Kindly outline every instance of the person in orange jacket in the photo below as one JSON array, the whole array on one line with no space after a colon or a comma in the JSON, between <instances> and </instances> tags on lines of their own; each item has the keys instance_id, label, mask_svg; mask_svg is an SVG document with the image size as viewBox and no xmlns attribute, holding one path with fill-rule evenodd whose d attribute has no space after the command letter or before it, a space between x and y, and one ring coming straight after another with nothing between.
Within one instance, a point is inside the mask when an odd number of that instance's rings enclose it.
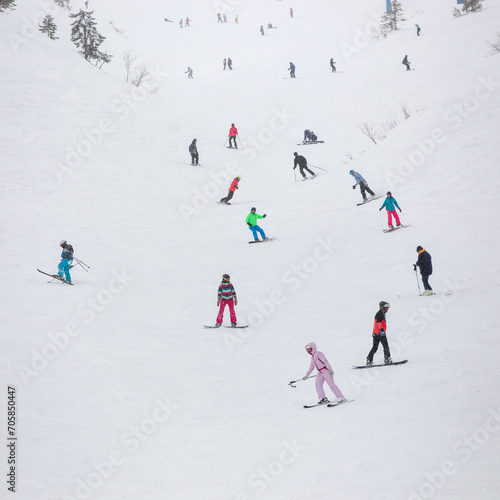
<instances>
[{"instance_id":1,"label":"person in orange jacket","mask_svg":"<svg viewBox=\"0 0 500 500\"><path fill-rule=\"evenodd\" d=\"M229 131L229 148L231 148L233 147L237 149L237 147L236 138L238 134L238 131L233 122ZM231 145L233 140L234 144L234 146Z\"/></svg>"},{"instance_id":2,"label":"person in orange jacket","mask_svg":"<svg viewBox=\"0 0 500 500\"><path fill-rule=\"evenodd\" d=\"M383 345L384 355L384 364L391 364L392 362L390 351L386 335L386 320L385 316L389 310L390 306L388 302L382 301L379 304L379 309L375 316L372 336L373 342L373 346L367 357L366 364L368 366L373 366L373 358L378 348L380 342Z\"/></svg>"},{"instance_id":3,"label":"person in orange jacket","mask_svg":"<svg viewBox=\"0 0 500 500\"><path fill-rule=\"evenodd\" d=\"M233 196L236 189L240 189L238 187L239 180L240 182L240 178L238 175L232 182L229 189L228 194L227 196L222 198L219 202L220 203L224 203L230 205L229 201L231 200Z\"/></svg>"}]
</instances>

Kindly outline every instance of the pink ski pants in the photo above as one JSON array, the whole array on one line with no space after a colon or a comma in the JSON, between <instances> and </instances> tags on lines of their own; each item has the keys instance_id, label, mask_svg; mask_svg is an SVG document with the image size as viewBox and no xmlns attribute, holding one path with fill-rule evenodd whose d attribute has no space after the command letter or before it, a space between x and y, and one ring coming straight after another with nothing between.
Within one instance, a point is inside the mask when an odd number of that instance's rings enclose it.
<instances>
[{"instance_id":1,"label":"pink ski pants","mask_svg":"<svg viewBox=\"0 0 500 500\"><path fill-rule=\"evenodd\" d=\"M400 220L396 210L391 211L387 210L388 218L388 225L391 226L392 224L392 216L394 216L397 225L401 224L400 223Z\"/></svg>"},{"instance_id":2,"label":"pink ski pants","mask_svg":"<svg viewBox=\"0 0 500 500\"><path fill-rule=\"evenodd\" d=\"M319 398L321 399L326 397L323 387L324 382L326 381L328 385L334 394L338 398L343 398L343 395L341 391L335 383L332 375L326 370L318 371L315 384L317 393Z\"/></svg>"},{"instance_id":3,"label":"pink ski pants","mask_svg":"<svg viewBox=\"0 0 500 500\"><path fill-rule=\"evenodd\" d=\"M216 322L218 323L222 323L223 321L223 316L226 305L229 307L230 315L230 319L232 323L237 321L235 312L233 299L229 300L225 300L223 298L220 302L220 306L219 311Z\"/></svg>"}]
</instances>

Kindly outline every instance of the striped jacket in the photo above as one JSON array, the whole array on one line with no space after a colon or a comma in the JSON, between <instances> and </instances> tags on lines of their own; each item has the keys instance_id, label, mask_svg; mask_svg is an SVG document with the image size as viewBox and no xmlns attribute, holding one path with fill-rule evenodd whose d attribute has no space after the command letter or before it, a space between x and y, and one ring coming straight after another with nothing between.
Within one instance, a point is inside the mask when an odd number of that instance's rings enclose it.
<instances>
[{"instance_id":1,"label":"striped jacket","mask_svg":"<svg viewBox=\"0 0 500 500\"><path fill-rule=\"evenodd\" d=\"M237 299L236 293L234 288L232 284L224 281L219 285L218 292L218 301L223 300L230 300Z\"/></svg>"}]
</instances>

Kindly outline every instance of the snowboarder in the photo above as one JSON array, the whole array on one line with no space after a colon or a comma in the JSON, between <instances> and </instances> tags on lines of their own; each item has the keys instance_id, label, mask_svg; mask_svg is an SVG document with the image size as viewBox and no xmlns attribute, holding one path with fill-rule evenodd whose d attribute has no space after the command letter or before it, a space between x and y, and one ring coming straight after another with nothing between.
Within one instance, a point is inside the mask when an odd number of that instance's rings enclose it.
<instances>
[{"instance_id":1,"label":"snowboarder","mask_svg":"<svg viewBox=\"0 0 500 500\"><path fill-rule=\"evenodd\" d=\"M406 66L407 71L409 71L411 70L410 65L411 64L408 60L408 56L406 54L402 62L402 64Z\"/></svg>"},{"instance_id":2,"label":"snowboarder","mask_svg":"<svg viewBox=\"0 0 500 500\"><path fill-rule=\"evenodd\" d=\"M420 36L421 29L419 25L417 24L415 24L416 28L417 36Z\"/></svg>"},{"instance_id":3,"label":"snowboarder","mask_svg":"<svg viewBox=\"0 0 500 500\"><path fill-rule=\"evenodd\" d=\"M236 14L235 19L234 23L235 22L237 24L239 24L238 18L238 14Z\"/></svg>"},{"instance_id":4,"label":"snowboarder","mask_svg":"<svg viewBox=\"0 0 500 500\"><path fill-rule=\"evenodd\" d=\"M188 78L193 79L193 70L189 67L188 67L186 72L184 72L188 74Z\"/></svg>"},{"instance_id":5,"label":"snowboarder","mask_svg":"<svg viewBox=\"0 0 500 500\"><path fill-rule=\"evenodd\" d=\"M384 364L391 364L392 362L390 351L386 335L386 320L385 316L390 308L390 304L382 300L379 304L379 309L375 316L372 336L373 340L373 346L367 357L366 364L368 366L373 366L373 358L378 349L379 343L382 343L384 351Z\"/></svg>"},{"instance_id":6,"label":"snowboarder","mask_svg":"<svg viewBox=\"0 0 500 500\"><path fill-rule=\"evenodd\" d=\"M416 250L418 254L418 259L414 267L414 271L419 266L423 285L424 285L424 291L421 295L433 295L432 287L430 285L428 280L433 271L432 264L432 259L430 254L422 247L418 246Z\"/></svg>"},{"instance_id":7,"label":"snowboarder","mask_svg":"<svg viewBox=\"0 0 500 500\"><path fill-rule=\"evenodd\" d=\"M229 70L232 70L232 61L230 57L229 58L228 56L227 63Z\"/></svg>"},{"instance_id":8,"label":"snowboarder","mask_svg":"<svg viewBox=\"0 0 500 500\"><path fill-rule=\"evenodd\" d=\"M188 27L190 26L190 20L188 16L185 21L185 26Z\"/></svg>"},{"instance_id":9,"label":"snowboarder","mask_svg":"<svg viewBox=\"0 0 500 500\"><path fill-rule=\"evenodd\" d=\"M297 152L294 152L294 165L293 169L295 170L295 169L298 165L299 167L300 172L304 179L306 179L307 178L305 173L304 170L308 172L312 175L313 178L317 175L309 169L307 165L307 161L304 156L300 155L299 156Z\"/></svg>"},{"instance_id":10,"label":"snowboarder","mask_svg":"<svg viewBox=\"0 0 500 500\"><path fill-rule=\"evenodd\" d=\"M290 66L288 69L290 72L290 76L291 78L295 78L295 66L291 61L290 64L289 62Z\"/></svg>"},{"instance_id":11,"label":"snowboarder","mask_svg":"<svg viewBox=\"0 0 500 500\"><path fill-rule=\"evenodd\" d=\"M217 15L218 19L218 23L222 23L222 20L221 15L219 12Z\"/></svg>"},{"instance_id":12,"label":"snowboarder","mask_svg":"<svg viewBox=\"0 0 500 500\"><path fill-rule=\"evenodd\" d=\"M311 133L310 129L306 129L305 131L304 129L304 136L303 143L313 140L312 139Z\"/></svg>"},{"instance_id":13,"label":"snowboarder","mask_svg":"<svg viewBox=\"0 0 500 500\"><path fill-rule=\"evenodd\" d=\"M237 296L235 290L233 286L230 282L230 277L227 273L222 276L222 281L218 289L217 305L219 308L219 310L216 321L216 326L218 327L222 325L224 311L226 306L230 307L229 308L230 314L231 326L237 326L237 320L234 308L237 304Z\"/></svg>"},{"instance_id":14,"label":"snowboarder","mask_svg":"<svg viewBox=\"0 0 500 500\"><path fill-rule=\"evenodd\" d=\"M181 28L183 28L183 20L182 18L179 22L180 29Z\"/></svg>"},{"instance_id":15,"label":"snowboarder","mask_svg":"<svg viewBox=\"0 0 500 500\"><path fill-rule=\"evenodd\" d=\"M369 187L366 181L362 176L362 175L357 172L353 170L350 170L350 174L355 177L356 183L353 187L354 190L359 183L361 193L364 201L368 200L367 199L365 191L367 191L371 196L375 196L375 194Z\"/></svg>"},{"instance_id":16,"label":"snowboarder","mask_svg":"<svg viewBox=\"0 0 500 500\"><path fill-rule=\"evenodd\" d=\"M315 143L316 141L317 143L318 138L312 130L311 133L311 142Z\"/></svg>"},{"instance_id":17,"label":"snowboarder","mask_svg":"<svg viewBox=\"0 0 500 500\"><path fill-rule=\"evenodd\" d=\"M268 239L266 236L264 231L257 224L257 220L265 218L267 214L260 215L256 213L256 208L252 207L250 212L246 218L246 222L253 234L255 242L259 240L257 232L262 236L263 241L266 241Z\"/></svg>"},{"instance_id":18,"label":"snowboarder","mask_svg":"<svg viewBox=\"0 0 500 500\"><path fill-rule=\"evenodd\" d=\"M224 58L223 63L223 70L227 69L226 68L227 61L226 58Z\"/></svg>"},{"instance_id":19,"label":"snowboarder","mask_svg":"<svg viewBox=\"0 0 500 500\"><path fill-rule=\"evenodd\" d=\"M263 36L265 35L263 25L261 25L260 30L262 36Z\"/></svg>"},{"instance_id":20,"label":"snowboarder","mask_svg":"<svg viewBox=\"0 0 500 500\"><path fill-rule=\"evenodd\" d=\"M198 165L199 161L199 156L197 148L197 139L193 139L193 140L189 147L189 151L191 155L191 165Z\"/></svg>"},{"instance_id":21,"label":"snowboarder","mask_svg":"<svg viewBox=\"0 0 500 500\"><path fill-rule=\"evenodd\" d=\"M236 136L237 138L238 132L238 131L233 122L229 131L229 146L230 148L233 147L237 149ZM232 142L234 143L234 146L231 146Z\"/></svg>"},{"instance_id":22,"label":"snowboarder","mask_svg":"<svg viewBox=\"0 0 500 500\"><path fill-rule=\"evenodd\" d=\"M60 243L60 247L63 249L61 255L61 260L58 266L58 275L62 278L64 278L67 282L71 283L71 276L69 270L72 264L74 251L73 247L69 244L68 244L66 240L62 240Z\"/></svg>"},{"instance_id":23,"label":"snowboarder","mask_svg":"<svg viewBox=\"0 0 500 500\"><path fill-rule=\"evenodd\" d=\"M316 377L315 385L318 397L320 400L317 404L325 404L329 403L323 388L325 380L336 397L339 404L346 401L341 391L334 381L334 373L331 366L323 353L317 350L315 342L310 342L305 347L306 350L312 357L310 366L306 374L302 380L306 380L315 368L319 371Z\"/></svg>"},{"instance_id":24,"label":"snowboarder","mask_svg":"<svg viewBox=\"0 0 500 500\"><path fill-rule=\"evenodd\" d=\"M238 175L232 182L229 188L227 196L222 198L219 203L231 204L229 202L232 198L236 189L239 189L238 184L241 179Z\"/></svg>"},{"instance_id":25,"label":"snowboarder","mask_svg":"<svg viewBox=\"0 0 500 500\"><path fill-rule=\"evenodd\" d=\"M386 208L388 216L388 224L389 228L394 229L394 227L392 224L392 216L394 216L397 226L402 226L398 215L396 211L396 207L401 213L402 211L397 202L395 198L392 197L392 194L389 190L387 193L387 197L384 201L383 205L380 207L379 212L384 208Z\"/></svg>"},{"instance_id":26,"label":"snowboarder","mask_svg":"<svg viewBox=\"0 0 500 500\"><path fill-rule=\"evenodd\" d=\"M333 59L332 57L330 60L330 67L332 68L332 72L336 72L336 69L335 64L336 64Z\"/></svg>"},{"instance_id":27,"label":"snowboarder","mask_svg":"<svg viewBox=\"0 0 500 500\"><path fill-rule=\"evenodd\" d=\"M293 9L294 8L290 7L290 15L293 19Z\"/></svg>"},{"instance_id":28,"label":"snowboarder","mask_svg":"<svg viewBox=\"0 0 500 500\"><path fill-rule=\"evenodd\" d=\"M227 18L225 14L223 14L223 23L227 23Z\"/></svg>"}]
</instances>

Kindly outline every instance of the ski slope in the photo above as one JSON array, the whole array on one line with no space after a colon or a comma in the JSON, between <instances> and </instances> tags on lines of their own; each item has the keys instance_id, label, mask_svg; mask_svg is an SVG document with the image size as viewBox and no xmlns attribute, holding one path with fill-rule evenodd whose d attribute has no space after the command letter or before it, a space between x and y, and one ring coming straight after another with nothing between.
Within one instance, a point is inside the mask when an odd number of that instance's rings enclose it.
<instances>
[{"instance_id":1,"label":"ski slope","mask_svg":"<svg viewBox=\"0 0 500 500\"><path fill-rule=\"evenodd\" d=\"M174 3L89 0L100 33L107 37L101 48L115 57L99 71L75 52L67 12L48 2L21 1L15 10L0 14L2 226L1 320L3 324L1 430L7 436L8 387L16 388L16 495L21 500L176 500L313 499L445 500L498 499L500 405L495 391L500 381L497 314L500 280L499 196L500 55L490 55L488 43L497 36L500 5L486 0L482 12L453 18L454 1L402 0L406 20L398 31L377 40L370 35L386 4L380 0L314 2L186 0ZM304 376L311 360L303 347L313 340L334 367L336 383L352 403L338 408L302 408L317 401L314 379L286 385ZM355 370L370 350L373 317L381 300L389 301L388 338L394 360L410 360L402 366ZM384 198L359 207L360 189L352 190L351 168L361 173L377 195L391 190L402 209L401 221L412 226L385 235L386 213L378 210ZM202 325L215 323L217 290L223 273L229 273L238 295L237 320L250 328L207 330ZM62 238L91 269L72 268L73 286L48 281L36 269L56 273ZM433 257L435 297L419 297L414 268L419 244ZM137 88L124 81L123 51L129 51L152 72L147 85ZM274 241L254 246L244 219L252 206L267 216L261 226ZM376 145L360 131L362 123L379 124L394 117L399 123ZM292 169L294 150L304 155L319 175L313 182L299 182ZM34 27L47 12L54 16L59 39L51 40ZM236 151L224 147L231 122L236 124L243 147ZM230 207L217 204L237 174L242 178ZM312 129L325 144L299 146L306 128ZM188 146L197 137L201 167L191 167ZM400 63L406 53L415 70L408 73ZM288 62L295 63L297 79L289 79ZM233 59L233 71L223 70L223 58ZM7 447L0 470L9 473ZM180 29L179 20L190 16L191 27ZM227 14L228 23L217 23L217 11ZM331 74L329 58L336 60L338 73ZM189 65L194 71L193 81L184 73ZM85 2L72 0L73 13ZM405 121L401 107L411 110ZM2 496L10 494L4 481Z\"/></svg>"}]
</instances>

